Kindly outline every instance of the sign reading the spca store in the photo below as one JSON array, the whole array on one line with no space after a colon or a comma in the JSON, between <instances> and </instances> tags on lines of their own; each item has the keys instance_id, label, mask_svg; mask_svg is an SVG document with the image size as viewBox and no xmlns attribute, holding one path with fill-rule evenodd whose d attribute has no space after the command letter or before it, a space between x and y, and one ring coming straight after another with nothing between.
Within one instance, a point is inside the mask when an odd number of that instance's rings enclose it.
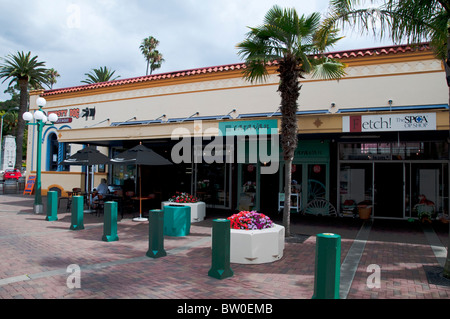
<instances>
[{"instance_id":1,"label":"sign reading the spca store","mask_svg":"<svg viewBox=\"0 0 450 319\"><path fill-rule=\"evenodd\" d=\"M436 113L419 113L415 114L390 114L386 115L352 116L343 116L343 132L370 132L393 131L413 131L436 130Z\"/></svg>"}]
</instances>

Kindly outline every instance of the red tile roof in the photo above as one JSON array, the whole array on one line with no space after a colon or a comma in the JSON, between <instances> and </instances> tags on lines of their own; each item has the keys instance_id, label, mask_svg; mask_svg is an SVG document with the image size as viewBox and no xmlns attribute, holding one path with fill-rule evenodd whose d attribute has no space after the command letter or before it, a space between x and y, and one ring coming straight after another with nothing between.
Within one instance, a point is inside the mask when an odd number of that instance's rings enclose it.
<instances>
[{"instance_id":1,"label":"red tile roof","mask_svg":"<svg viewBox=\"0 0 450 319\"><path fill-rule=\"evenodd\" d=\"M202 74L225 72L230 71L244 69L245 67L245 62L225 65L208 67L178 71L138 77L91 84L65 88L49 90L45 91L41 96L51 96L59 94L78 92L122 85L153 81L157 80L168 79L191 76ZM403 45L389 46L370 48L331 52L325 55L330 58L342 59L372 56L388 55L391 54L404 53L408 51L427 51L431 49L428 43L424 43L416 47L408 45Z\"/></svg>"}]
</instances>

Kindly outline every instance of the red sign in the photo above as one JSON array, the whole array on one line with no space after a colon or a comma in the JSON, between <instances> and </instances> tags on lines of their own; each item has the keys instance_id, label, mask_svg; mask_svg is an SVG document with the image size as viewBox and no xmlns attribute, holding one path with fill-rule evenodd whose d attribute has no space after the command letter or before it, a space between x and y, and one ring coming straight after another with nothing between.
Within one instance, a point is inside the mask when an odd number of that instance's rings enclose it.
<instances>
[{"instance_id":1,"label":"red sign","mask_svg":"<svg viewBox=\"0 0 450 319\"><path fill-rule=\"evenodd\" d=\"M350 132L361 132L362 130L362 123L361 116L350 116Z\"/></svg>"}]
</instances>

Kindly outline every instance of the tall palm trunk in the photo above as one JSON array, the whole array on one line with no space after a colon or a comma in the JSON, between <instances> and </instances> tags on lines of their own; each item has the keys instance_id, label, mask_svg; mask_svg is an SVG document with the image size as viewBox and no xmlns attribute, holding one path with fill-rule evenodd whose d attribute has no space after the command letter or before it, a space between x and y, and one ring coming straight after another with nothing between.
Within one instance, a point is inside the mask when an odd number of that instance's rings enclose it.
<instances>
[{"instance_id":1,"label":"tall palm trunk","mask_svg":"<svg viewBox=\"0 0 450 319\"><path fill-rule=\"evenodd\" d=\"M21 170L22 166L23 148L23 143L25 127L25 122L22 117L22 114L28 110L28 78L19 79L20 98L19 103L19 111L17 128L16 133L16 148L17 146L16 155L16 160L15 167Z\"/></svg>"},{"instance_id":2,"label":"tall palm trunk","mask_svg":"<svg viewBox=\"0 0 450 319\"><path fill-rule=\"evenodd\" d=\"M290 217L291 205L290 201L291 195L291 183L292 163L297 145L297 120L296 113L298 108L297 101L300 94L299 93L301 87L298 80L301 76L300 69L295 58L287 55L280 63L278 71L280 75L280 84L278 90L281 95L281 111L282 115L281 130L281 141L285 166L285 184L284 188L285 196L283 216L283 225L285 228L285 237L290 237Z\"/></svg>"},{"instance_id":3,"label":"tall palm trunk","mask_svg":"<svg viewBox=\"0 0 450 319\"><path fill-rule=\"evenodd\" d=\"M446 73L447 83L449 90L449 107L450 105L450 28L446 31L448 32L447 39L447 59L444 63ZM450 222L449 225L449 235L447 247L447 255L446 262L444 266L443 276L449 279L450 279ZM450 174L450 146L449 147L449 166L448 164L449 176ZM448 213L450 217L450 196L449 198ZM449 128L449 136L447 141L449 145L450 145L450 127ZM450 109L449 111L449 126L450 124Z\"/></svg>"}]
</instances>

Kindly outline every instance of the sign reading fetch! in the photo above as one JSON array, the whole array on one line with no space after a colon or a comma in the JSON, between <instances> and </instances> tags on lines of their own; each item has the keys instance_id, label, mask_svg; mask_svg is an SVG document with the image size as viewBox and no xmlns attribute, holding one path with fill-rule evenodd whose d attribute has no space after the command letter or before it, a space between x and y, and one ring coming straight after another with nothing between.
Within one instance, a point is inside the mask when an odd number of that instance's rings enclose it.
<instances>
[{"instance_id":1,"label":"sign reading fetch!","mask_svg":"<svg viewBox=\"0 0 450 319\"><path fill-rule=\"evenodd\" d=\"M344 116L343 119L343 132L370 132L393 131L413 131L436 130L436 113L417 113L415 114L392 114L384 115Z\"/></svg>"}]
</instances>

